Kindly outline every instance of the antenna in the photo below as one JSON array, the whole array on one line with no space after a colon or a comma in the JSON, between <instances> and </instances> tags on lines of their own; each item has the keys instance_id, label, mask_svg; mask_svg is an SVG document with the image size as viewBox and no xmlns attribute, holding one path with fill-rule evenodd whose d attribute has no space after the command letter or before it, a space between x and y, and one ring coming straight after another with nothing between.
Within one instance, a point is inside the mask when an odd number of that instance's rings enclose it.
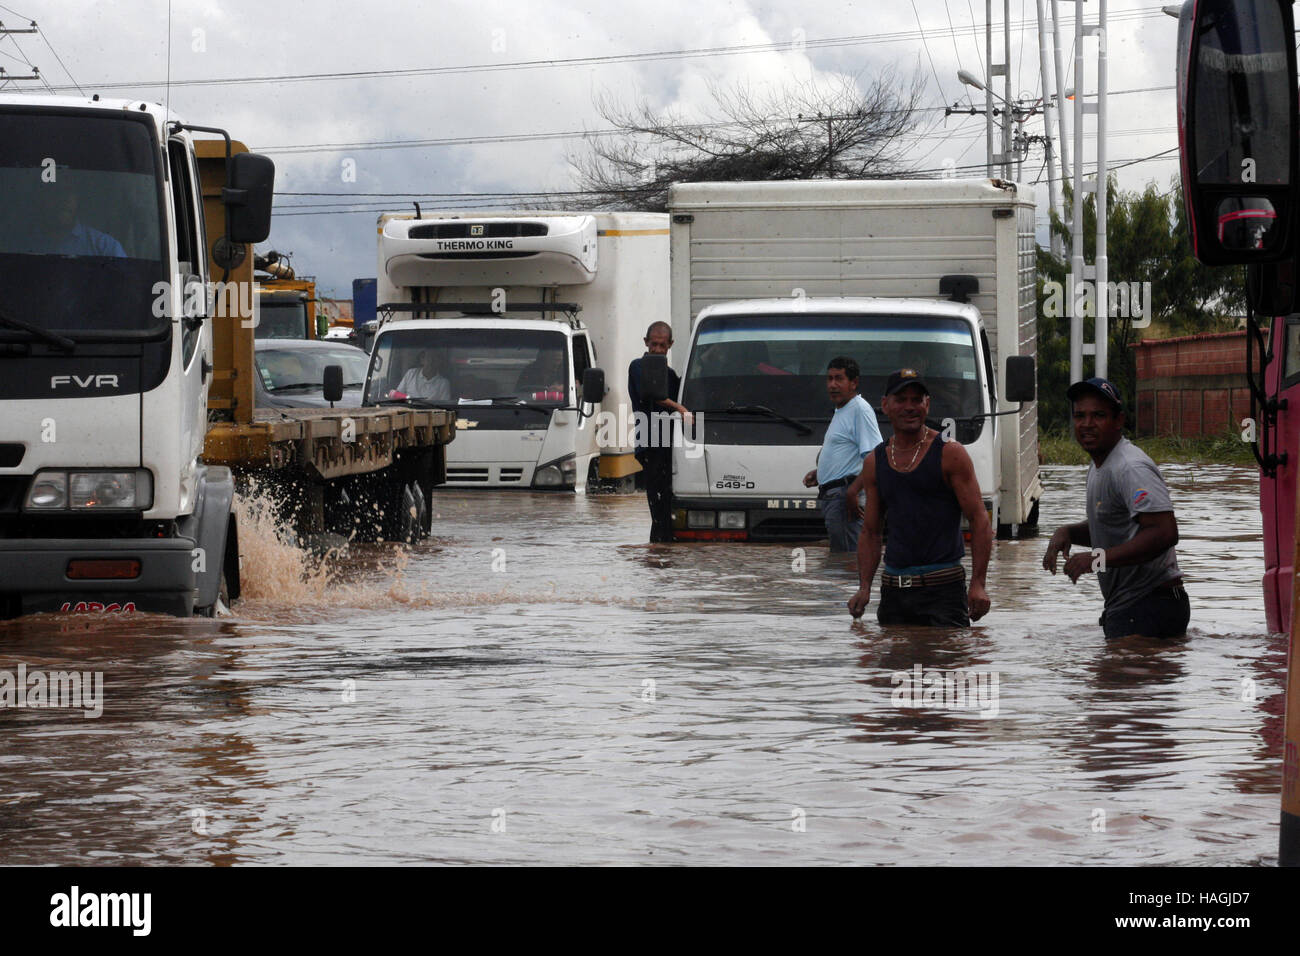
<instances>
[{"instance_id":1,"label":"antenna","mask_svg":"<svg viewBox=\"0 0 1300 956\"><path fill-rule=\"evenodd\" d=\"M167 38L166 47L166 78L164 111L165 115L170 114L170 72L172 29L172 0L168 0Z\"/></svg>"}]
</instances>

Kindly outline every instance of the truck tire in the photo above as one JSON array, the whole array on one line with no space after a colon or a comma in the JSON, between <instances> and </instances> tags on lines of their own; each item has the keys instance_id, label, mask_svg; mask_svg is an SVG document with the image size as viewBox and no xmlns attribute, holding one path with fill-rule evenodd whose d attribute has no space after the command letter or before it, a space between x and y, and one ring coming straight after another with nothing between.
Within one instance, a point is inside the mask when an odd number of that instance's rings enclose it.
<instances>
[{"instance_id":1,"label":"truck tire","mask_svg":"<svg viewBox=\"0 0 1300 956\"><path fill-rule=\"evenodd\" d=\"M1035 499L1030 512L1025 521L1018 529L1018 537L1023 538L1037 537L1039 534L1039 503L1040 499Z\"/></svg>"},{"instance_id":2,"label":"truck tire","mask_svg":"<svg viewBox=\"0 0 1300 956\"><path fill-rule=\"evenodd\" d=\"M431 536L432 526L432 511L427 494L423 490L417 480L411 483L410 488L417 505L419 536L425 538Z\"/></svg>"},{"instance_id":3,"label":"truck tire","mask_svg":"<svg viewBox=\"0 0 1300 956\"><path fill-rule=\"evenodd\" d=\"M386 482L382 502L383 511L382 522L382 538L387 541L409 544L419 539L421 526L417 501L410 484L403 483L394 478Z\"/></svg>"}]
</instances>

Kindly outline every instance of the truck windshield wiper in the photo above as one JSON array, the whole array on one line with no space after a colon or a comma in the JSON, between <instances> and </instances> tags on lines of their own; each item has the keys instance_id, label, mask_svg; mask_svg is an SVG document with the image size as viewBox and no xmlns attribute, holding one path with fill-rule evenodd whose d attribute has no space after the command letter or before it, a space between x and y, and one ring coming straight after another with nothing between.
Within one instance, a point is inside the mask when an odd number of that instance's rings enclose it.
<instances>
[{"instance_id":1,"label":"truck windshield wiper","mask_svg":"<svg viewBox=\"0 0 1300 956\"><path fill-rule=\"evenodd\" d=\"M27 332L58 348L71 352L75 349L76 344L74 340L34 325L10 317L4 313L0 313L0 326Z\"/></svg>"},{"instance_id":2,"label":"truck windshield wiper","mask_svg":"<svg viewBox=\"0 0 1300 956\"><path fill-rule=\"evenodd\" d=\"M296 389L323 389L322 383L302 382L300 383L293 383L270 387L266 390L272 393L276 393Z\"/></svg>"},{"instance_id":3,"label":"truck windshield wiper","mask_svg":"<svg viewBox=\"0 0 1300 956\"><path fill-rule=\"evenodd\" d=\"M545 406L533 403L511 396L496 396L485 400L492 402L492 407L505 406L529 409L549 417L552 411L559 406Z\"/></svg>"},{"instance_id":4,"label":"truck windshield wiper","mask_svg":"<svg viewBox=\"0 0 1300 956\"><path fill-rule=\"evenodd\" d=\"M732 414L758 414L779 420L795 428L801 434L809 434L812 430L809 426L763 405L737 405L733 403L726 408L726 412Z\"/></svg>"},{"instance_id":5,"label":"truck windshield wiper","mask_svg":"<svg viewBox=\"0 0 1300 956\"><path fill-rule=\"evenodd\" d=\"M371 404L384 405L407 405L422 408L438 408L452 410L456 409L456 403L448 400L435 400L416 397L408 397L404 398L394 398L381 400Z\"/></svg>"}]
</instances>

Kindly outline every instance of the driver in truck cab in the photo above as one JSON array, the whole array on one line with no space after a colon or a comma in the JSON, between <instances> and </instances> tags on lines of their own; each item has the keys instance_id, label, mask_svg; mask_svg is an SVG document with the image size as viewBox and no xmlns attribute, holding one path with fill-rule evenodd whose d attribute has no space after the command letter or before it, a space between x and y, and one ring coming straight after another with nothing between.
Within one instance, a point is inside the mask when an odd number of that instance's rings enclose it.
<instances>
[{"instance_id":1,"label":"driver in truck cab","mask_svg":"<svg viewBox=\"0 0 1300 956\"><path fill-rule=\"evenodd\" d=\"M409 397L440 401L451 401L451 388L449 380L442 374L442 363L440 355L434 349L425 349L420 352L417 358L417 364L406 372L395 390Z\"/></svg>"},{"instance_id":2,"label":"driver in truck cab","mask_svg":"<svg viewBox=\"0 0 1300 956\"><path fill-rule=\"evenodd\" d=\"M96 256L125 259L126 253L119 241L108 234L81 223L78 213L79 203L76 191L66 186L60 187L51 182L47 188L57 189L49 206L49 217L36 219L33 233L28 240L29 252L71 256Z\"/></svg>"}]
</instances>

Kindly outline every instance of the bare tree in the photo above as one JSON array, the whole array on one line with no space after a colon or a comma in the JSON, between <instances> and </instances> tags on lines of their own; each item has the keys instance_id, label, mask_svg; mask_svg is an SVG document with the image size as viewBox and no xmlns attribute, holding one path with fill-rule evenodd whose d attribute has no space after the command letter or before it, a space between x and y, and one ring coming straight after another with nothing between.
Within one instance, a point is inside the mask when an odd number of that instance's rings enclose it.
<instances>
[{"instance_id":1,"label":"bare tree","mask_svg":"<svg viewBox=\"0 0 1300 956\"><path fill-rule=\"evenodd\" d=\"M644 101L632 107L618 103L607 91L597 99L596 109L615 132L587 138L585 151L568 156L579 189L587 193L587 198L563 200L568 207L666 210L669 186L675 182L809 179L814 178L883 178L901 174L902 136L917 127L924 82L919 70L904 79L889 68L863 89L855 77L828 84L806 83L759 95L746 85L727 89L711 86L716 120L691 124L674 111L658 111Z\"/></svg>"}]
</instances>

